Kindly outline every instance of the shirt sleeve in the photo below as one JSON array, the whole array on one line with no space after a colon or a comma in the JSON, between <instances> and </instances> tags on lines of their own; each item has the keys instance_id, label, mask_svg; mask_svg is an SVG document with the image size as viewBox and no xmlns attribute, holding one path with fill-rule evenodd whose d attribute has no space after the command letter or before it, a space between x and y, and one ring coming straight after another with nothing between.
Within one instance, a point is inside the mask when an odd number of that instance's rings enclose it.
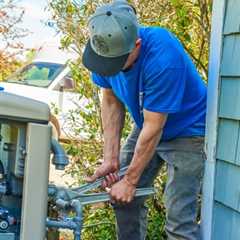
<instances>
[{"instance_id":1,"label":"shirt sleeve","mask_svg":"<svg viewBox=\"0 0 240 240\"><path fill-rule=\"evenodd\" d=\"M111 86L109 82L108 83L107 79L97 74L93 73L92 74L92 79L95 84L103 88L111 88Z\"/></svg>"},{"instance_id":2,"label":"shirt sleeve","mask_svg":"<svg viewBox=\"0 0 240 240\"><path fill-rule=\"evenodd\" d=\"M175 113L180 111L184 93L185 86L185 82L184 69L182 68L167 68L157 71L157 69L155 66L155 70L151 71L146 77L144 83L144 91L143 108L150 111L154 112L169 113Z\"/></svg>"}]
</instances>

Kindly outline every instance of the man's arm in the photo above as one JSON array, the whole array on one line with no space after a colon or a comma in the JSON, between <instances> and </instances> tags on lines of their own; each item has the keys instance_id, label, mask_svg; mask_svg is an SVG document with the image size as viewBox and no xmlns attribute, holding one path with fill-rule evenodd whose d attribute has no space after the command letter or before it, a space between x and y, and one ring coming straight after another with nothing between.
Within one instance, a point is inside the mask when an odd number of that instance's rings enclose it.
<instances>
[{"instance_id":1,"label":"man's arm","mask_svg":"<svg viewBox=\"0 0 240 240\"><path fill-rule=\"evenodd\" d=\"M133 158L131 163L128 169L126 174L122 180L112 186L110 193L113 200L122 203L129 203L133 199L137 184L140 178L143 171L148 163L151 159L155 151L156 147L160 140L162 134L162 130L164 126L167 119L167 114L152 112L144 110L144 124L140 134L137 141Z\"/></svg>"},{"instance_id":2,"label":"man's arm","mask_svg":"<svg viewBox=\"0 0 240 240\"><path fill-rule=\"evenodd\" d=\"M145 110L144 111L144 124L136 144L134 155L131 163L129 167L125 176L126 180L130 183L136 186L142 173L148 163L151 159L155 151L156 147L160 140L162 134L162 130L164 126L167 119L167 114L152 112Z\"/></svg>"},{"instance_id":3,"label":"man's arm","mask_svg":"<svg viewBox=\"0 0 240 240\"><path fill-rule=\"evenodd\" d=\"M86 179L87 181L91 182L102 176L105 176L109 174L117 171L119 167L119 155L120 147L121 133L124 125L125 113L125 109L122 103L116 97L111 89L103 89L103 94L101 110L101 116L103 125L104 137L104 151L103 149L104 157L104 161L102 165L97 169L94 175ZM113 175L113 181L116 181Z\"/></svg>"},{"instance_id":4,"label":"man's arm","mask_svg":"<svg viewBox=\"0 0 240 240\"><path fill-rule=\"evenodd\" d=\"M104 161L108 161L111 162L118 167L119 163L119 155L120 147L121 133L124 126L125 114L125 109L123 105L116 97L112 91L113 90L107 89L103 89L102 111L101 115L102 119L104 136Z\"/></svg>"}]
</instances>

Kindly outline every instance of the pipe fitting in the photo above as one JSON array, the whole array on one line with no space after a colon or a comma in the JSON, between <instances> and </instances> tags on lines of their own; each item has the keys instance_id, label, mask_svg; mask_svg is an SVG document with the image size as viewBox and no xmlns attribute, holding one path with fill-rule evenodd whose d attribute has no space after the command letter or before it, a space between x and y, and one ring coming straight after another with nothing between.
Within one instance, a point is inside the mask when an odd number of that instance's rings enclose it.
<instances>
[{"instance_id":1,"label":"pipe fitting","mask_svg":"<svg viewBox=\"0 0 240 240\"><path fill-rule=\"evenodd\" d=\"M56 169L59 170L64 170L67 165L69 164L69 160L67 155L66 155L65 151L61 145L56 139L52 139L51 146L52 151L54 155L52 160L52 164L54 164Z\"/></svg>"}]
</instances>

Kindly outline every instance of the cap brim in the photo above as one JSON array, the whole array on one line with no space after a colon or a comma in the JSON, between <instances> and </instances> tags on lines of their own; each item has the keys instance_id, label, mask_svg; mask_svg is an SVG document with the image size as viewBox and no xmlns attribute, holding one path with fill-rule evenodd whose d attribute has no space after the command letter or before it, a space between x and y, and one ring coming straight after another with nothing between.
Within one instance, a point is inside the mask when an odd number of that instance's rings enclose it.
<instances>
[{"instance_id":1,"label":"cap brim","mask_svg":"<svg viewBox=\"0 0 240 240\"><path fill-rule=\"evenodd\" d=\"M129 53L125 55L118 57L104 57L97 54L96 54L92 48L89 40L87 44L86 45L83 55L83 59L82 59L84 66L90 70L90 71L98 74L104 76L110 76L115 75L121 71L125 64L129 55Z\"/></svg>"}]
</instances>

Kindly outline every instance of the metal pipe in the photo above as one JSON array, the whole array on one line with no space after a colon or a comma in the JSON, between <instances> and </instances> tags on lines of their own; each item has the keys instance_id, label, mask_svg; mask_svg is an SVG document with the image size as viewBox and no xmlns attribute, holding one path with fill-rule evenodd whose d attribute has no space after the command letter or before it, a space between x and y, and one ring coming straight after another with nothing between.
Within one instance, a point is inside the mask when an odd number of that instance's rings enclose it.
<instances>
[{"instance_id":1,"label":"metal pipe","mask_svg":"<svg viewBox=\"0 0 240 240\"><path fill-rule=\"evenodd\" d=\"M74 231L74 240L81 240L81 232L83 224L83 212L81 203L77 200L72 200L70 204L76 214L76 216L67 220L68 221L61 221L51 220L47 218L46 222L46 226L52 228L56 228L69 229Z\"/></svg>"},{"instance_id":2,"label":"metal pipe","mask_svg":"<svg viewBox=\"0 0 240 240\"><path fill-rule=\"evenodd\" d=\"M56 139L52 139L51 144L51 148L54 155L53 160L52 158L52 163L54 164L56 169L59 170L64 170L67 165L69 164L69 160L67 155L66 155L65 151L61 145Z\"/></svg>"},{"instance_id":3,"label":"metal pipe","mask_svg":"<svg viewBox=\"0 0 240 240\"><path fill-rule=\"evenodd\" d=\"M83 223L83 211L81 202L78 200L72 200L71 203L72 208L73 208L76 213L76 215L73 219L74 223L75 221L76 227L74 231L74 240L81 240L81 234Z\"/></svg>"},{"instance_id":4,"label":"metal pipe","mask_svg":"<svg viewBox=\"0 0 240 240\"><path fill-rule=\"evenodd\" d=\"M74 240L81 240L81 232L83 225L83 207L87 204L93 204L93 203L109 201L110 197L108 193L104 192L105 193L99 193L86 194L84 193L100 186L103 179L98 179L97 181L91 184L86 184L82 186L77 188L69 189L62 187L58 187L54 185L49 185L48 192L55 200L56 206L67 211L71 209L75 212L75 217L71 218L65 218L65 220L55 221L57 220L51 220L47 219L46 226L54 228L62 228L69 229L74 231ZM146 196L154 194L155 192L154 188L141 188L136 190L135 197ZM121 176L125 174L126 168L121 169L119 175Z\"/></svg>"},{"instance_id":5,"label":"metal pipe","mask_svg":"<svg viewBox=\"0 0 240 240\"><path fill-rule=\"evenodd\" d=\"M76 226L76 223L70 220L71 221L62 221L50 220L48 217L46 221L46 226L52 228L59 228L66 229L75 230Z\"/></svg>"}]
</instances>

